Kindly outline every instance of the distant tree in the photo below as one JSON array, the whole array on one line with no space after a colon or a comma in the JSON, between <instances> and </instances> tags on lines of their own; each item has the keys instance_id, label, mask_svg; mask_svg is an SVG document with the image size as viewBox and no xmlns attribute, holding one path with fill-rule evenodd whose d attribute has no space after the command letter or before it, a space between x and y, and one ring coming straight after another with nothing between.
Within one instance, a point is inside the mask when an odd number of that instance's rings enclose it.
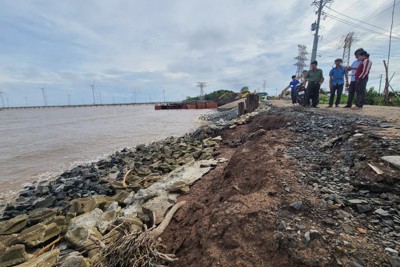
<instances>
[{"instance_id":1,"label":"distant tree","mask_svg":"<svg viewBox=\"0 0 400 267\"><path fill-rule=\"evenodd\" d=\"M250 92L249 91L249 90L248 86L245 86L241 88L240 93L242 94Z\"/></svg>"},{"instance_id":2,"label":"distant tree","mask_svg":"<svg viewBox=\"0 0 400 267\"><path fill-rule=\"evenodd\" d=\"M208 101L216 101L229 98L235 97L237 95L233 91L222 89L215 91L204 95L204 99ZM199 101L200 99L200 97L189 97L184 101L186 102L190 102Z\"/></svg>"}]
</instances>

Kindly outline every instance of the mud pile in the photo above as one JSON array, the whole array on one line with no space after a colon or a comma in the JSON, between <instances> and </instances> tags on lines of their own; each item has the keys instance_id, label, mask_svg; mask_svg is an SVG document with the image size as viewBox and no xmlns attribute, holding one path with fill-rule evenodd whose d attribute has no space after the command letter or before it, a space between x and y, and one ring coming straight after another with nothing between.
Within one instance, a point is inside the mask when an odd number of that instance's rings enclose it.
<instances>
[{"instance_id":1,"label":"mud pile","mask_svg":"<svg viewBox=\"0 0 400 267\"><path fill-rule=\"evenodd\" d=\"M221 134L223 141L219 150L220 156L230 159L224 165L220 165L193 185L190 193L179 198L187 201L187 205L178 211L168 229L162 236L164 243L181 259L170 266L400 266L398 254L400 247L400 202L399 169L381 157L400 155L400 140L388 134L387 129L393 130L393 126L382 120L373 119L355 114L331 114L322 110L286 109L271 108L268 112L259 115L251 123L232 129L223 130Z\"/></svg>"}]
</instances>

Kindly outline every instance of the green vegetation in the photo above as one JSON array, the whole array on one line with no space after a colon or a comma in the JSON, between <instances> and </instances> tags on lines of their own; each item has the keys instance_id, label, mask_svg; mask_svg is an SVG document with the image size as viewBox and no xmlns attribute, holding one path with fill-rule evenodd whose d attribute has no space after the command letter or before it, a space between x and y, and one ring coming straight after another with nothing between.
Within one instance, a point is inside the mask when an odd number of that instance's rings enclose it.
<instances>
[{"instance_id":1,"label":"green vegetation","mask_svg":"<svg viewBox=\"0 0 400 267\"><path fill-rule=\"evenodd\" d=\"M380 94L376 91L375 91L374 87L372 87L367 90L366 95L366 99L365 104L368 105L378 105L383 106L384 104L384 98L382 94ZM396 95L392 92L389 93L389 101L390 105L400 106L400 91L396 91ZM326 94L322 93L320 95L320 104L328 104L329 100L329 95L325 93ZM347 95L342 95L341 100L341 104L346 104L348 99ZM357 100L354 100L354 104L355 102ZM356 94L355 97L356 99ZM336 95L335 98L336 100Z\"/></svg>"},{"instance_id":2,"label":"green vegetation","mask_svg":"<svg viewBox=\"0 0 400 267\"><path fill-rule=\"evenodd\" d=\"M241 94L248 93L249 92L249 88L246 86L244 87L242 87L240 91Z\"/></svg>"},{"instance_id":3,"label":"green vegetation","mask_svg":"<svg viewBox=\"0 0 400 267\"><path fill-rule=\"evenodd\" d=\"M209 101L217 101L236 97L237 94L232 91L228 90L221 89L204 95L204 100ZM196 97L189 97L184 101L191 103L189 102L199 101L200 99L200 97L198 96Z\"/></svg>"}]
</instances>

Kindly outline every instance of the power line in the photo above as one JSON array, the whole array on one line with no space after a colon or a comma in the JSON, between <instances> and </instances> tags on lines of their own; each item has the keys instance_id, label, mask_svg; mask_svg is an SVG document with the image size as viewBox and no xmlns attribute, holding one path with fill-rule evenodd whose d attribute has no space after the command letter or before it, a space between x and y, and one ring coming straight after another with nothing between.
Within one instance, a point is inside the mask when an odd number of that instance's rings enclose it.
<instances>
[{"instance_id":1,"label":"power line","mask_svg":"<svg viewBox=\"0 0 400 267\"><path fill-rule=\"evenodd\" d=\"M388 7L385 8L384 6L384 9L375 15L371 17L369 17L365 20L369 20L373 18L374 18L384 12L390 9L392 9L392 4L390 3L389 2Z\"/></svg>"},{"instance_id":2,"label":"power line","mask_svg":"<svg viewBox=\"0 0 400 267\"><path fill-rule=\"evenodd\" d=\"M392 6L393 5L389 4L385 6L384 5L383 9L376 14L374 15L372 14L368 17L363 18L365 19L359 20L355 19L353 20L364 22L376 17L377 16L382 13L392 8ZM337 35L329 41L325 41L323 45L324 46L328 45L329 43L336 42L337 38L341 36L339 35ZM359 3L354 6L351 6L353 8L355 8L363 2L357 2ZM342 10L347 10L351 7L349 6L347 6ZM400 26L400 24L397 25L393 27L395 28L398 26ZM374 40L368 40L368 42L372 41ZM336 11L337 12L341 14L343 13ZM328 33L333 31L331 30L332 31L327 31ZM354 26L354 24L353 24L349 26ZM330 7L328 8L331 10L332 10ZM330 19L334 19L334 20L336 19L332 18ZM356 26L358 26L357 24ZM387 31L386 29L385 31Z\"/></svg>"},{"instance_id":3,"label":"power line","mask_svg":"<svg viewBox=\"0 0 400 267\"><path fill-rule=\"evenodd\" d=\"M370 26L374 27L378 29L383 30L389 33L390 31L386 29L380 27L369 23L361 20L356 19L341 13L335 10L330 7L326 7L330 10L340 15L345 17L356 21L361 23L366 24Z\"/></svg>"},{"instance_id":4,"label":"power line","mask_svg":"<svg viewBox=\"0 0 400 267\"><path fill-rule=\"evenodd\" d=\"M373 33L381 35L389 37L388 36L388 34L387 34L361 26L349 21L338 17L328 13L324 13L326 16L343 23L348 25L354 27L361 29L370 33ZM400 39L399 37L391 37L393 38Z\"/></svg>"}]
</instances>

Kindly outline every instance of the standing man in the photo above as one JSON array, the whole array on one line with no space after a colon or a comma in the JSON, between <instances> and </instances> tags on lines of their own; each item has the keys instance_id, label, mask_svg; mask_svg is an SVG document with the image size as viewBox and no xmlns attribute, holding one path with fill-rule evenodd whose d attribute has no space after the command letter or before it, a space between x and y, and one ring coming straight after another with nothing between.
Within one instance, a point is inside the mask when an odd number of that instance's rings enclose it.
<instances>
[{"instance_id":1,"label":"standing man","mask_svg":"<svg viewBox=\"0 0 400 267\"><path fill-rule=\"evenodd\" d=\"M297 97L296 86L300 83L298 79L297 81L296 75L291 76L292 80L289 84L289 85L291 89L291 97L292 103L294 106L297 102Z\"/></svg>"},{"instance_id":2,"label":"standing man","mask_svg":"<svg viewBox=\"0 0 400 267\"><path fill-rule=\"evenodd\" d=\"M318 108L320 87L324 80L323 74L322 70L317 68L318 63L317 61L313 61L312 63L311 61L311 68L308 72L306 76L308 83L306 90L306 106L310 106L310 98L312 103L311 107Z\"/></svg>"},{"instance_id":3,"label":"standing man","mask_svg":"<svg viewBox=\"0 0 400 267\"><path fill-rule=\"evenodd\" d=\"M347 70L351 70L351 80L348 92L348 98L347 105L343 107L346 108L351 108L354 97L354 95L356 91L355 77L355 73L357 68L361 63L360 56L359 57L360 52L364 51L364 49L362 48L358 48L354 53L356 59L352 64L350 67L346 67Z\"/></svg>"},{"instance_id":4,"label":"standing man","mask_svg":"<svg viewBox=\"0 0 400 267\"><path fill-rule=\"evenodd\" d=\"M328 108L332 108L335 95L336 90L337 91L337 95L335 103L335 107L338 107L340 103L341 96L343 91L344 83L344 77L346 81L346 87L349 87L347 70L341 65L343 61L339 58L334 61L335 65L335 67L331 70L329 74L330 78L329 83L330 92L330 96Z\"/></svg>"},{"instance_id":5,"label":"standing man","mask_svg":"<svg viewBox=\"0 0 400 267\"><path fill-rule=\"evenodd\" d=\"M372 63L369 59L369 54L365 51L363 51L359 53L362 63L357 67L355 75L356 85L357 102L355 110L356 109L362 109L365 102L366 88L367 83L368 81L368 77L372 64Z\"/></svg>"}]
</instances>

